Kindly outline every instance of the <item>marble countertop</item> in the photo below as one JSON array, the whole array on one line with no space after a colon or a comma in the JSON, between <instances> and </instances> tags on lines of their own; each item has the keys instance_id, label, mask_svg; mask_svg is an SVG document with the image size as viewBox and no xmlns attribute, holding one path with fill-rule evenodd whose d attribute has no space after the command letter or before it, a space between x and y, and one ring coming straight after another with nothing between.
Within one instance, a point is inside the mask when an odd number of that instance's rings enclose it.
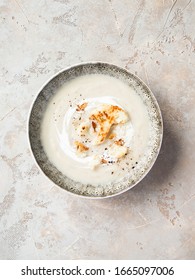
<instances>
[{"instance_id":1,"label":"marble countertop","mask_svg":"<svg viewBox=\"0 0 195 280\"><path fill-rule=\"evenodd\" d=\"M0 58L0 81L1 93L0 112L0 216L0 259L195 259L195 178L194 174L195 160L195 70L195 35L194 31L195 5L194 1L182 0L166 0L162 1L136 0L101 0L97 1L87 0L74 1L66 0L37 0L33 1L23 0L6 1L2 0L0 4ZM164 121L164 139L160 154L153 168L143 181L133 189L115 198L100 200L83 199L68 193L53 184L37 167L29 149L27 133L27 119L32 102L42 85L56 73L62 69L71 65L94 60L105 61L121 66L138 75L147 83L154 93L160 105Z\"/></svg>"}]
</instances>

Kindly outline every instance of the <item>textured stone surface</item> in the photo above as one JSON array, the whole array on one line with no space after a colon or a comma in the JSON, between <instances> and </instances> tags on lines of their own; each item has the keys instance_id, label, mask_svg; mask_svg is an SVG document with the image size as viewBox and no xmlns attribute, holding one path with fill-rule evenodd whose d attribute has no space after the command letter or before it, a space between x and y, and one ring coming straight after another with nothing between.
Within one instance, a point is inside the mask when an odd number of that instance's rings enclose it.
<instances>
[{"instance_id":1,"label":"textured stone surface","mask_svg":"<svg viewBox=\"0 0 195 280\"><path fill-rule=\"evenodd\" d=\"M33 1L21 0L2 0L0 4L0 58L0 85L1 89L0 116L0 173L1 177L0 200L0 259L163 259L195 259L195 178L193 174L195 163L194 143L195 135L195 96L194 92L195 84L194 68L195 64L195 37L194 32L195 2L188 0L174 0L151 1L147 0L131 1L101 0L97 1L87 0L74 1L66 0ZM164 139L161 151L156 163L146 178L132 190L116 198L94 201L72 196L53 184L39 171L29 150L27 135L27 119L30 107L40 87L54 74L66 67L80 62L97 60L110 62L126 68L140 76L150 87L155 94L161 107L164 119Z\"/></svg>"}]
</instances>

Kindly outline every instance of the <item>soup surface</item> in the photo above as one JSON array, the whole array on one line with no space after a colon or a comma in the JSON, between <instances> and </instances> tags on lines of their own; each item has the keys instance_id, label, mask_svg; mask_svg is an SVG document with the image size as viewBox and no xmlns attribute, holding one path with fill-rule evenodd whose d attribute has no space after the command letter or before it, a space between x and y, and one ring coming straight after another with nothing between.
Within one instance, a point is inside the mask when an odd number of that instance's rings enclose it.
<instances>
[{"instance_id":1,"label":"soup surface","mask_svg":"<svg viewBox=\"0 0 195 280\"><path fill-rule=\"evenodd\" d=\"M150 131L151 126L148 114L147 109L140 96L129 86L116 78L101 74L91 74L82 76L69 81L56 93L50 101L47 108L42 121L41 132L41 139L43 147L50 161L64 174L74 180L79 182L96 186L102 184L115 181L119 181L127 175L133 173L135 168L139 168L139 163L142 157L146 152L149 145Z\"/></svg>"}]
</instances>

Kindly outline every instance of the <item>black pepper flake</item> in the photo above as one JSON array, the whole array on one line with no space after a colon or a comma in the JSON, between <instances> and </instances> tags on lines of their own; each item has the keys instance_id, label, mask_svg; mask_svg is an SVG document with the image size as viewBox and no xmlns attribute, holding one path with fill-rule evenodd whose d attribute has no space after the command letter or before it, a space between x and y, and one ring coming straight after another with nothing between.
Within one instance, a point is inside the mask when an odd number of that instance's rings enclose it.
<instances>
[{"instance_id":1,"label":"black pepper flake","mask_svg":"<svg viewBox=\"0 0 195 280\"><path fill-rule=\"evenodd\" d=\"M132 166L132 170L133 169L136 167Z\"/></svg>"},{"instance_id":2,"label":"black pepper flake","mask_svg":"<svg viewBox=\"0 0 195 280\"><path fill-rule=\"evenodd\" d=\"M124 168L121 169L124 170Z\"/></svg>"},{"instance_id":3,"label":"black pepper flake","mask_svg":"<svg viewBox=\"0 0 195 280\"><path fill-rule=\"evenodd\" d=\"M132 161L132 158L131 159Z\"/></svg>"},{"instance_id":4,"label":"black pepper flake","mask_svg":"<svg viewBox=\"0 0 195 280\"><path fill-rule=\"evenodd\" d=\"M127 156L127 153L125 153L125 156Z\"/></svg>"},{"instance_id":5,"label":"black pepper flake","mask_svg":"<svg viewBox=\"0 0 195 280\"><path fill-rule=\"evenodd\" d=\"M115 172L111 172L112 176L114 173Z\"/></svg>"},{"instance_id":6,"label":"black pepper flake","mask_svg":"<svg viewBox=\"0 0 195 280\"><path fill-rule=\"evenodd\" d=\"M78 119L81 120L81 117Z\"/></svg>"},{"instance_id":7,"label":"black pepper flake","mask_svg":"<svg viewBox=\"0 0 195 280\"><path fill-rule=\"evenodd\" d=\"M129 165L128 161L127 163L126 161L126 165Z\"/></svg>"},{"instance_id":8,"label":"black pepper flake","mask_svg":"<svg viewBox=\"0 0 195 280\"><path fill-rule=\"evenodd\" d=\"M55 102L53 102L53 105L55 105Z\"/></svg>"},{"instance_id":9,"label":"black pepper flake","mask_svg":"<svg viewBox=\"0 0 195 280\"><path fill-rule=\"evenodd\" d=\"M135 163L138 164L138 162Z\"/></svg>"},{"instance_id":10,"label":"black pepper flake","mask_svg":"<svg viewBox=\"0 0 195 280\"><path fill-rule=\"evenodd\" d=\"M108 150L108 148L105 148L105 150Z\"/></svg>"}]
</instances>

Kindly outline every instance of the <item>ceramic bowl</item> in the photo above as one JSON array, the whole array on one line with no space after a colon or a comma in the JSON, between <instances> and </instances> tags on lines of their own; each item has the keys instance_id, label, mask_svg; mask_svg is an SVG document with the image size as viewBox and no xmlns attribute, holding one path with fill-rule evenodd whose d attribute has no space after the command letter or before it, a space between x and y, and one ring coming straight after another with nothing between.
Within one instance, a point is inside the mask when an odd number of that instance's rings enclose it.
<instances>
[{"instance_id":1,"label":"ceramic bowl","mask_svg":"<svg viewBox=\"0 0 195 280\"><path fill-rule=\"evenodd\" d=\"M50 179L58 186L71 193L79 195L83 197L98 198L102 198L114 196L124 192L130 189L140 182L147 174L153 165L159 153L161 145L163 133L163 124L160 109L156 100L152 92L141 79L126 70L115 65L99 62L89 62L91 63L80 64L61 71L45 84L38 94L32 106L30 113L28 125L28 133L31 150L38 165L45 175ZM151 121L153 132L153 136L150 142L150 146L152 146L152 151L149 157L144 159L144 165L136 169L133 177L130 176L119 182L103 185L96 187L92 185L86 185L72 180L60 172L49 160L42 146L40 136L40 129L42 120L49 101L59 88L67 82L79 76L88 74L105 74L121 80L134 89L136 92L142 99L147 109L150 121Z\"/></svg>"}]
</instances>

